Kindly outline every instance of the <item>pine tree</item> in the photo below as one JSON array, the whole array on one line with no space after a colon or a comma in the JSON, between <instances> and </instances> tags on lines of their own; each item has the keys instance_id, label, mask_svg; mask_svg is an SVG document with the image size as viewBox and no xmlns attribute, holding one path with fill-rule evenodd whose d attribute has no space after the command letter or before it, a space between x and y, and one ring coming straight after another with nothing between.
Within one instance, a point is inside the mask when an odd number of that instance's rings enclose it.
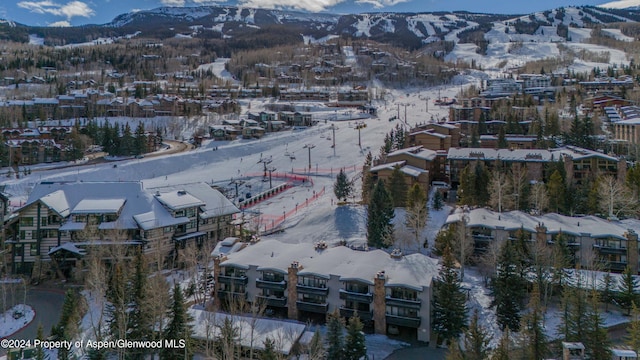
<instances>
[{"instance_id":1,"label":"pine tree","mask_svg":"<svg viewBox=\"0 0 640 360\"><path fill-rule=\"evenodd\" d=\"M549 198L549 207L551 211L558 212L564 212L565 187L564 180L561 174L558 170L555 170L550 177L547 186L547 190Z\"/></svg>"},{"instance_id":2,"label":"pine tree","mask_svg":"<svg viewBox=\"0 0 640 360\"><path fill-rule=\"evenodd\" d=\"M496 306L496 312L498 323L502 329L508 328L518 332L520 324L520 313L525 294L525 281L519 272L519 260L516 251L510 241L506 241L501 249L497 269L496 275L492 282L493 287L492 291L494 298L491 306Z\"/></svg>"},{"instance_id":3,"label":"pine tree","mask_svg":"<svg viewBox=\"0 0 640 360\"><path fill-rule=\"evenodd\" d=\"M38 346L36 349L35 358L35 360L44 360L44 350L42 346ZM37 333L36 338L41 341L45 340L45 337L44 337L42 324L39 324L37 329Z\"/></svg>"},{"instance_id":4,"label":"pine tree","mask_svg":"<svg viewBox=\"0 0 640 360\"><path fill-rule=\"evenodd\" d=\"M399 166L395 166L390 177L388 187L388 191L390 195L393 202L393 207L404 207L406 203L407 199L407 184L404 176Z\"/></svg>"},{"instance_id":5,"label":"pine tree","mask_svg":"<svg viewBox=\"0 0 640 360\"><path fill-rule=\"evenodd\" d=\"M600 297L601 301L605 304L605 312L608 312L608 307L610 303L614 300L615 294L613 290L614 283L612 278L611 273L607 272L600 280L600 287L602 290Z\"/></svg>"},{"instance_id":6,"label":"pine tree","mask_svg":"<svg viewBox=\"0 0 640 360\"><path fill-rule=\"evenodd\" d=\"M459 338L463 332L467 325L467 318L466 297L461 288L461 284L459 275L455 268L454 259L450 248L446 247L444 251L442 262L438 277L434 283L433 289L432 310L432 329L443 339L451 341Z\"/></svg>"},{"instance_id":7,"label":"pine tree","mask_svg":"<svg viewBox=\"0 0 640 360\"><path fill-rule=\"evenodd\" d=\"M336 181L334 184L334 193L339 200L346 201L349 196L351 195L352 191L352 185L343 169L341 169L337 176Z\"/></svg>"},{"instance_id":8,"label":"pine tree","mask_svg":"<svg viewBox=\"0 0 640 360\"><path fill-rule=\"evenodd\" d=\"M592 294L591 299L592 303L588 315L588 329L586 335L585 344L587 354L594 360L607 360L611 359L611 351L609 350L611 343L607 330L604 326L604 320L600 313L598 295L595 291Z\"/></svg>"},{"instance_id":9,"label":"pine tree","mask_svg":"<svg viewBox=\"0 0 640 360\"><path fill-rule=\"evenodd\" d=\"M621 276L618 280L618 303L621 308L626 310L629 316L634 304L638 305L638 296L637 289L640 283L638 279L634 274L630 266L627 266Z\"/></svg>"},{"instance_id":10,"label":"pine tree","mask_svg":"<svg viewBox=\"0 0 640 360\"><path fill-rule=\"evenodd\" d=\"M168 314L168 325L164 332L163 336L165 340L182 340L186 341L185 348L172 348L166 347L162 349L161 358L168 360L182 358L191 358L193 352L191 339L192 335L192 322L193 320L187 311L183 294L178 284L175 283L172 296L171 305Z\"/></svg>"},{"instance_id":11,"label":"pine tree","mask_svg":"<svg viewBox=\"0 0 640 360\"><path fill-rule=\"evenodd\" d=\"M544 311L540 303L540 293L537 283L534 283L534 287L529 299L528 312L522 318L520 335L521 341L520 347L523 351L523 359L541 360L546 359L549 353L549 349L547 343L547 339L544 328Z\"/></svg>"},{"instance_id":12,"label":"pine tree","mask_svg":"<svg viewBox=\"0 0 640 360\"><path fill-rule=\"evenodd\" d=\"M489 344L491 339L487 330L478 323L478 310L476 309L473 314L468 328L465 334L464 340L465 348L465 360L484 360L489 358L490 349Z\"/></svg>"},{"instance_id":13,"label":"pine tree","mask_svg":"<svg viewBox=\"0 0 640 360\"><path fill-rule=\"evenodd\" d=\"M442 195L441 192L436 189L436 190L433 197L433 203L432 205L434 210L441 210L444 206L444 200Z\"/></svg>"},{"instance_id":14,"label":"pine tree","mask_svg":"<svg viewBox=\"0 0 640 360\"><path fill-rule=\"evenodd\" d=\"M144 124L141 122L139 122L135 132L134 150L134 154L136 155L143 154L147 152L147 138L145 132Z\"/></svg>"},{"instance_id":15,"label":"pine tree","mask_svg":"<svg viewBox=\"0 0 640 360\"><path fill-rule=\"evenodd\" d=\"M344 358L344 341L343 336L344 322L337 310L330 314L328 318L327 325L326 346L328 359L343 360Z\"/></svg>"},{"instance_id":16,"label":"pine tree","mask_svg":"<svg viewBox=\"0 0 640 360\"><path fill-rule=\"evenodd\" d=\"M579 277L575 286L565 286L562 293L561 306L562 313L558 327L557 332L562 335L562 340L570 342L585 342L588 329L588 320L587 322L588 308L587 295L581 284Z\"/></svg>"},{"instance_id":17,"label":"pine tree","mask_svg":"<svg viewBox=\"0 0 640 360\"><path fill-rule=\"evenodd\" d=\"M150 316L150 312L147 308L147 284L148 270L141 248L136 253L134 261L134 272L132 282L131 280L132 287L129 293L131 299L128 303L128 332L127 339L143 341L151 339L152 325L152 320ZM148 350L141 348L139 349L129 349L128 354L135 359L141 359Z\"/></svg>"},{"instance_id":18,"label":"pine tree","mask_svg":"<svg viewBox=\"0 0 640 360\"><path fill-rule=\"evenodd\" d=\"M126 280L122 263L115 263L110 279L107 295L108 305L106 306L107 318L107 322L109 326L109 334L112 339L121 339L125 338L127 332L128 316L127 305L129 300L128 296Z\"/></svg>"},{"instance_id":19,"label":"pine tree","mask_svg":"<svg viewBox=\"0 0 640 360\"><path fill-rule=\"evenodd\" d=\"M378 181L375 186L368 208L367 221L367 242L370 247L381 248L385 248L389 246L393 230L393 225L392 221L394 214L393 204L384 184L382 181Z\"/></svg>"},{"instance_id":20,"label":"pine tree","mask_svg":"<svg viewBox=\"0 0 640 360\"><path fill-rule=\"evenodd\" d=\"M277 353L275 349L275 344L274 340L270 338L266 338L264 342L264 349L260 357L261 360L277 360L278 358Z\"/></svg>"},{"instance_id":21,"label":"pine tree","mask_svg":"<svg viewBox=\"0 0 640 360\"><path fill-rule=\"evenodd\" d=\"M54 338L59 341L67 340L68 341L72 340L76 335L80 319L78 311L79 303L79 294L74 289L68 289L65 294L59 321L57 325L54 326L51 333ZM64 347L58 348L58 358L64 360L69 359L69 351Z\"/></svg>"},{"instance_id":22,"label":"pine tree","mask_svg":"<svg viewBox=\"0 0 640 360\"><path fill-rule=\"evenodd\" d=\"M498 135L497 145L498 149L504 149L508 148L508 143L506 139L505 129L503 125L499 130Z\"/></svg>"},{"instance_id":23,"label":"pine tree","mask_svg":"<svg viewBox=\"0 0 640 360\"><path fill-rule=\"evenodd\" d=\"M363 326L356 312L348 321L347 332L344 348L344 360L358 360L366 356L366 346L364 333L362 332Z\"/></svg>"},{"instance_id":24,"label":"pine tree","mask_svg":"<svg viewBox=\"0 0 640 360\"><path fill-rule=\"evenodd\" d=\"M364 165L362 171L362 190L361 188L362 196L362 202L368 205L371 192L374 187L373 177L370 171L371 166L373 161L371 152L368 152L366 156Z\"/></svg>"}]
</instances>

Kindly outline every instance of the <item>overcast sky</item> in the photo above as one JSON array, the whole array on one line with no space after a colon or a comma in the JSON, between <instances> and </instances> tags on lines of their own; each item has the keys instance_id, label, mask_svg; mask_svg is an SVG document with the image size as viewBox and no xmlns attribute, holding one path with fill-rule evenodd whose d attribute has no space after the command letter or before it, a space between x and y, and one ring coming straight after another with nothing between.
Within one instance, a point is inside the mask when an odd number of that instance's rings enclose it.
<instances>
[{"instance_id":1,"label":"overcast sky","mask_svg":"<svg viewBox=\"0 0 640 360\"><path fill-rule=\"evenodd\" d=\"M138 10L167 6L230 5L240 5L265 8L291 8L315 12L352 13L379 11L406 12L419 12L464 10L472 12L522 14L565 6L578 5L598 5L608 2L607 0L538 0L534 1L512 0L70 0L1 0L0 5L0 17L28 25L47 26L62 26L107 23L120 14Z\"/></svg>"}]
</instances>

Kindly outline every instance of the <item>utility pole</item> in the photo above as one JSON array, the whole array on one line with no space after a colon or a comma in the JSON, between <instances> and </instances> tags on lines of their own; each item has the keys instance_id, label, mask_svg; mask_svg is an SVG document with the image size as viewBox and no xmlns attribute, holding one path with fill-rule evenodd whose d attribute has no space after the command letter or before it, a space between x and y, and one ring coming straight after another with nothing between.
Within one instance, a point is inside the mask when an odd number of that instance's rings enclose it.
<instances>
[{"instance_id":1,"label":"utility pole","mask_svg":"<svg viewBox=\"0 0 640 360\"><path fill-rule=\"evenodd\" d=\"M275 167L271 167L267 169L269 173L269 187L271 190L272 186L272 172L276 170L276 168Z\"/></svg>"},{"instance_id":2,"label":"utility pole","mask_svg":"<svg viewBox=\"0 0 640 360\"><path fill-rule=\"evenodd\" d=\"M332 136L333 143L332 148L336 149L335 148L335 131L339 128L334 125L336 124L332 124L331 128L333 133L333 138Z\"/></svg>"},{"instance_id":3,"label":"utility pole","mask_svg":"<svg viewBox=\"0 0 640 360\"><path fill-rule=\"evenodd\" d=\"M361 130L364 126L364 123L358 123L355 128L358 132L358 144L360 148L362 147L361 142Z\"/></svg>"},{"instance_id":4,"label":"utility pole","mask_svg":"<svg viewBox=\"0 0 640 360\"><path fill-rule=\"evenodd\" d=\"M245 181L243 180L236 179L232 179L230 183L235 185L235 197L238 198L239 192L238 193L239 187L239 185L241 185L245 183Z\"/></svg>"},{"instance_id":5,"label":"utility pole","mask_svg":"<svg viewBox=\"0 0 640 360\"><path fill-rule=\"evenodd\" d=\"M271 156L268 158L262 158L257 162L263 164L263 172L264 170L263 177L263 181L266 181L267 179L267 165L271 163L272 162L272 158Z\"/></svg>"},{"instance_id":6,"label":"utility pole","mask_svg":"<svg viewBox=\"0 0 640 360\"><path fill-rule=\"evenodd\" d=\"M308 169L311 170L311 149L315 148L315 145L313 144L306 144L303 148L309 149L308 150Z\"/></svg>"}]
</instances>

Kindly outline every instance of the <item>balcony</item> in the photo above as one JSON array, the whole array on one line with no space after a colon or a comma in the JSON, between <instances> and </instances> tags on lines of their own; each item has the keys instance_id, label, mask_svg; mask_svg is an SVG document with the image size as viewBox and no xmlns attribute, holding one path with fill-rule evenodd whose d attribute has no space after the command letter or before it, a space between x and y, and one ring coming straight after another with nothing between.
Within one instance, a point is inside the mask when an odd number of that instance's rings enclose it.
<instances>
[{"instance_id":1,"label":"balcony","mask_svg":"<svg viewBox=\"0 0 640 360\"><path fill-rule=\"evenodd\" d=\"M299 311L303 311L324 314L326 314L328 310L328 304L326 303L314 303L302 301L297 301L296 303Z\"/></svg>"},{"instance_id":2,"label":"balcony","mask_svg":"<svg viewBox=\"0 0 640 360\"><path fill-rule=\"evenodd\" d=\"M341 300L347 300L365 303L371 303L373 299L373 297L371 293L363 293L353 292L342 289L339 290L340 294L339 295Z\"/></svg>"},{"instance_id":3,"label":"balcony","mask_svg":"<svg viewBox=\"0 0 640 360\"><path fill-rule=\"evenodd\" d=\"M612 271L621 272L625 270L628 264L627 262L614 261L610 261L602 260L601 262L604 268L610 270L608 271Z\"/></svg>"},{"instance_id":4,"label":"balcony","mask_svg":"<svg viewBox=\"0 0 640 360\"><path fill-rule=\"evenodd\" d=\"M248 282L248 278L245 276L235 276L219 275L218 277L218 281L222 284L224 284L240 286L240 285L245 286Z\"/></svg>"},{"instance_id":5,"label":"balcony","mask_svg":"<svg viewBox=\"0 0 640 360\"><path fill-rule=\"evenodd\" d=\"M387 296L385 300L387 306L395 306L407 308L411 309L420 310L421 306L421 301L419 300L411 300L398 298L394 298L389 296Z\"/></svg>"},{"instance_id":6,"label":"balcony","mask_svg":"<svg viewBox=\"0 0 640 360\"><path fill-rule=\"evenodd\" d=\"M297 289L298 293L326 296L328 293L329 289L327 288L320 288L302 285L303 284L297 284Z\"/></svg>"},{"instance_id":7,"label":"balcony","mask_svg":"<svg viewBox=\"0 0 640 360\"><path fill-rule=\"evenodd\" d=\"M286 307L287 305L287 298L285 297L280 298L269 296L259 296L260 295L256 296L256 298L261 303L271 307Z\"/></svg>"},{"instance_id":8,"label":"balcony","mask_svg":"<svg viewBox=\"0 0 640 360\"><path fill-rule=\"evenodd\" d=\"M218 297L222 300L237 302L245 302L247 299L247 293L245 292L241 293L237 292L225 291L220 290L219 292L218 290Z\"/></svg>"},{"instance_id":9,"label":"balcony","mask_svg":"<svg viewBox=\"0 0 640 360\"><path fill-rule=\"evenodd\" d=\"M287 282L285 280L277 281L272 281L261 279L256 279L256 287L262 289L281 290L285 290L287 286Z\"/></svg>"},{"instance_id":10,"label":"balcony","mask_svg":"<svg viewBox=\"0 0 640 360\"><path fill-rule=\"evenodd\" d=\"M595 244L594 243L593 248L599 251L599 253L604 254L620 254L624 255L627 254L627 248L611 246L607 245L601 245Z\"/></svg>"},{"instance_id":11,"label":"balcony","mask_svg":"<svg viewBox=\"0 0 640 360\"><path fill-rule=\"evenodd\" d=\"M349 318L353 316L354 312L357 312L359 318L364 321L369 321L373 320L373 315L371 311L363 311L351 309L343 307L340 307L339 312L340 310L340 316L342 317Z\"/></svg>"},{"instance_id":12,"label":"balcony","mask_svg":"<svg viewBox=\"0 0 640 360\"><path fill-rule=\"evenodd\" d=\"M421 320L420 318L408 317L394 315L386 314L386 321L387 325L393 325L412 328L417 328L420 326Z\"/></svg>"}]
</instances>

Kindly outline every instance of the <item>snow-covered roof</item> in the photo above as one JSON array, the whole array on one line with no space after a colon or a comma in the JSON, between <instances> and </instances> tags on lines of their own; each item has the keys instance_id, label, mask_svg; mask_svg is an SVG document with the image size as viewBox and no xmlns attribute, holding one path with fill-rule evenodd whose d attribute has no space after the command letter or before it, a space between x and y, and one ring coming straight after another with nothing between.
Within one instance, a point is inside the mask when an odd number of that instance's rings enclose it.
<instances>
[{"instance_id":1,"label":"snow-covered roof","mask_svg":"<svg viewBox=\"0 0 640 360\"><path fill-rule=\"evenodd\" d=\"M611 349L611 352L613 356L615 356L629 359L630 358L637 358L638 356L636 352L632 350L624 349Z\"/></svg>"},{"instance_id":2,"label":"snow-covered roof","mask_svg":"<svg viewBox=\"0 0 640 360\"><path fill-rule=\"evenodd\" d=\"M239 339L239 345L246 348L252 347L258 350L264 350L264 344L267 339L273 339L275 350L287 356L293 347L304 332L306 328L305 324L299 322L287 320L287 321L246 316L233 315L221 313L210 312L198 309L190 308L189 312L193 319L193 337L196 339L208 340L217 338L224 322L226 318L231 318L234 326L239 332L237 339Z\"/></svg>"},{"instance_id":3,"label":"snow-covered roof","mask_svg":"<svg viewBox=\"0 0 640 360\"><path fill-rule=\"evenodd\" d=\"M65 217L69 215L70 208L65 195L65 192L61 190L58 190L45 195L39 200L48 207L58 213L61 217ZM28 200L26 204L31 204Z\"/></svg>"},{"instance_id":4,"label":"snow-covered roof","mask_svg":"<svg viewBox=\"0 0 640 360\"><path fill-rule=\"evenodd\" d=\"M428 171L426 170L415 167L413 166L407 165L400 168L401 172L407 175L418 178L421 174L428 174Z\"/></svg>"},{"instance_id":5,"label":"snow-covered roof","mask_svg":"<svg viewBox=\"0 0 640 360\"><path fill-rule=\"evenodd\" d=\"M433 150L425 149L421 145L407 148L399 149L388 154L387 157L391 157L399 155L404 154L417 158L430 161L434 160L437 156L437 152Z\"/></svg>"},{"instance_id":6,"label":"snow-covered roof","mask_svg":"<svg viewBox=\"0 0 640 360\"><path fill-rule=\"evenodd\" d=\"M157 192L155 196L156 199L168 208L172 210L178 210L192 207L196 207L206 205L203 201L184 190L176 190L168 192Z\"/></svg>"},{"instance_id":7,"label":"snow-covered roof","mask_svg":"<svg viewBox=\"0 0 640 360\"><path fill-rule=\"evenodd\" d=\"M214 249L211 254L212 257L216 257L222 255L226 255L237 252L243 248L247 244L238 240L241 240L236 237L228 237L223 240L217 243Z\"/></svg>"},{"instance_id":8,"label":"snow-covered roof","mask_svg":"<svg viewBox=\"0 0 640 360\"><path fill-rule=\"evenodd\" d=\"M78 255L83 255L85 254L84 250L79 249L74 243L70 242L66 242L58 246L54 247L49 250L48 255L50 255L57 252L61 250L65 250L69 252L74 253Z\"/></svg>"},{"instance_id":9,"label":"snow-covered roof","mask_svg":"<svg viewBox=\"0 0 640 360\"><path fill-rule=\"evenodd\" d=\"M341 281L356 280L372 285L377 272L384 271L387 279L386 286L399 286L411 288L423 292L423 288L431 286L432 278L437 276L439 267L437 260L418 253L397 258L393 258L383 250L361 251L355 250L342 246L318 250L311 243L287 244L274 240L263 240L229 256L227 260L222 262L222 265L242 267L246 268L251 265L257 266L258 270L278 270L284 274L293 261L297 261L302 268L298 273L299 276L314 276L328 278L332 275L339 276Z\"/></svg>"},{"instance_id":10,"label":"snow-covered roof","mask_svg":"<svg viewBox=\"0 0 640 360\"><path fill-rule=\"evenodd\" d=\"M221 193L205 183L191 183L179 185L160 187L147 189L153 193L161 192L160 193L183 190L194 197L200 200L204 203L201 207L200 217L204 219L209 218L235 214L241 211L228 199Z\"/></svg>"},{"instance_id":11,"label":"snow-covered roof","mask_svg":"<svg viewBox=\"0 0 640 360\"><path fill-rule=\"evenodd\" d=\"M544 226L549 234L563 233L578 236L586 234L593 238L599 238L612 237L626 240L624 234L630 229L635 231L640 230L640 219L628 219L621 221L611 221L592 216L571 217L553 213L537 216L518 211L503 212L499 213L485 208L481 208L468 211L467 227L484 227L492 229L501 228L507 231L513 231L521 228L530 232L536 232L536 227L540 225ZM459 208L445 220L447 224L459 222L465 213Z\"/></svg>"},{"instance_id":12,"label":"snow-covered roof","mask_svg":"<svg viewBox=\"0 0 640 360\"><path fill-rule=\"evenodd\" d=\"M107 214L118 213L124 204L127 199L121 198L117 198L113 199L83 199L75 206L71 212L73 214Z\"/></svg>"},{"instance_id":13,"label":"snow-covered roof","mask_svg":"<svg viewBox=\"0 0 640 360\"><path fill-rule=\"evenodd\" d=\"M395 162L380 164L376 166L374 166L370 168L370 172L375 172L386 169L392 170L396 167L402 167L407 162L403 160L404 161L399 161Z\"/></svg>"}]
</instances>

